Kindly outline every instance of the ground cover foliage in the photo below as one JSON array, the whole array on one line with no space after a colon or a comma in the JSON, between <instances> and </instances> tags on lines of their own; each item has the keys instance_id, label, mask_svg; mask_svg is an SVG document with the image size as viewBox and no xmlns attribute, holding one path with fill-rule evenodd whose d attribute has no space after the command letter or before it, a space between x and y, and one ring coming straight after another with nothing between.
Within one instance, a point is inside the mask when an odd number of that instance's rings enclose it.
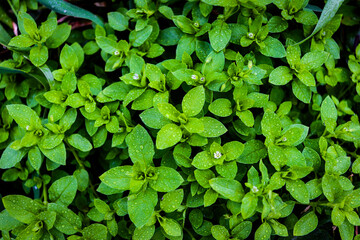
<instances>
[{"instance_id":1,"label":"ground cover foliage","mask_svg":"<svg viewBox=\"0 0 360 240\"><path fill-rule=\"evenodd\" d=\"M360 160L358 148L360 144L360 88L359 1L347 1L231 0L141 0L96 2L96 11L92 1L10 0L0 6L0 42L4 47L0 53L0 98L1 102L0 157L0 228L3 239L84 239L91 240L114 239L257 239L358 239L360 195Z\"/></svg>"}]
</instances>

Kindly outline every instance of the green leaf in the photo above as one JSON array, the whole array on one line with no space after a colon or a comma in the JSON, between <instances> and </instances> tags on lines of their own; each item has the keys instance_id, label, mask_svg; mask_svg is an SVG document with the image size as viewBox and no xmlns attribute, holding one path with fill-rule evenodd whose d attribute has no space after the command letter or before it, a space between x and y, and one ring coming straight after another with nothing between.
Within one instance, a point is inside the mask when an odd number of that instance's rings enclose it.
<instances>
[{"instance_id":1,"label":"green leaf","mask_svg":"<svg viewBox=\"0 0 360 240\"><path fill-rule=\"evenodd\" d=\"M100 213L105 214L106 214L111 211L111 210L107 203L100 199L94 199L94 205L95 207Z\"/></svg>"},{"instance_id":2,"label":"green leaf","mask_svg":"<svg viewBox=\"0 0 360 240\"><path fill-rule=\"evenodd\" d=\"M292 89L293 93L296 97L297 98L301 101L307 104L309 104L311 100L311 92L310 87L307 86L300 81L296 79L293 81L292 82Z\"/></svg>"},{"instance_id":3,"label":"green leaf","mask_svg":"<svg viewBox=\"0 0 360 240\"><path fill-rule=\"evenodd\" d=\"M48 158L53 162L61 165L65 165L66 163L66 153L65 144L63 143L59 144L59 145L52 149L48 149L40 148L41 152Z\"/></svg>"},{"instance_id":4,"label":"green leaf","mask_svg":"<svg viewBox=\"0 0 360 240\"><path fill-rule=\"evenodd\" d=\"M204 60L205 62L202 69L202 73L209 76L208 74L213 72L217 72L219 73L223 71L225 64L225 56L223 52L217 52L211 51L206 57Z\"/></svg>"},{"instance_id":5,"label":"green leaf","mask_svg":"<svg viewBox=\"0 0 360 240\"><path fill-rule=\"evenodd\" d=\"M190 56L195 50L197 41L195 37L191 35L185 34L180 38L176 50L176 59L181 60L182 57L185 52L189 54Z\"/></svg>"},{"instance_id":6,"label":"green leaf","mask_svg":"<svg viewBox=\"0 0 360 240\"><path fill-rule=\"evenodd\" d=\"M134 30L130 32L129 38L130 44L131 42L134 47L138 47L142 45L150 36L153 30L153 26L151 25L147 25L146 27L139 31Z\"/></svg>"},{"instance_id":7,"label":"green leaf","mask_svg":"<svg viewBox=\"0 0 360 240\"><path fill-rule=\"evenodd\" d=\"M89 175L87 171L85 169L81 168L76 170L75 170L73 174L77 180L78 190L83 192L84 191L88 188L89 182Z\"/></svg>"},{"instance_id":8,"label":"green leaf","mask_svg":"<svg viewBox=\"0 0 360 240\"><path fill-rule=\"evenodd\" d=\"M286 226L282 224L275 220L270 220L270 224L271 226L274 230L276 235L284 237L287 237L288 235L288 231Z\"/></svg>"},{"instance_id":9,"label":"green leaf","mask_svg":"<svg viewBox=\"0 0 360 240\"><path fill-rule=\"evenodd\" d=\"M298 179L299 180L286 180L286 189L288 190L292 197L296 198L295 199L301 203L306 204L310 203L309 202L309 194L305 184L304 183L304 182Z\"/></svg>"},{"instance_id":10,"label":"green leaf","mask_svg":"<svg viewBox=\"0 0 360 240\"><path fill-rule=\"evenodd\" d=\"M145 129L145 128L140 125L137 125L132 131L131 133L127 135L126 140L126 144L128 145L129 151L129 155L133 163L140 161L145 163L148 164L152 163L152 161L154 154L154 145L152 140L149 134Z\"/></svg>"},{"instance_id":11,"label":"green leaf","mask_svg":"<svg viewBox=\"0 0 360 240\"><path fill-rule=\"evenodd\" d=\"M183 125L186 130L190 133L200 133L204 131L204 127L203 122L201 119L195 118L188 118L187 122Z\"/></svg>"},{"instance_id":12,"label":"green leaf","mask_svg":"<svg viewBox=\"0 0 360 240\"><path fill-rule=\"evenodd\" d=\"M281 145L290 146L296 146L300 144L304 141L308 134L309 129L308 127L301 124L293 124L283 130L281 138Z\"/></svg>"},{"instance_id":13,"label":"green leaf","mask_svg":"<svg viewBox=\"0 0 360 240\"><path fill-rule=\"evenodd\" d=\"M71 27L69 24L65 23L64 23L57 26L54 32L46 41L46 46L49 48L57 48L67 40L70 35L71 31Z\"/></svg>"},{"instance_id":14,"label":"green leaf","mask_svg":"<svg viewBox=\"0 0 360 240\"><path fill-rule=\"evenodd\" d=\"M89 226L84 228L82 231L82 232L84 239L93 240L106 240L107 233L107 229L104 225L96 223L94 223Z\"/></svg>"},{"instance_id":15,"label":"green leaf","mask_svg":"<svg viewBox=\"0 0 360 240\"><path fill-rule=\"evenodd\" d=\"M134 240L150 240L153 236L155 232L155 226L153 225L149 226L144 226L141 228L136 228L134 231L134 232L133 236L132 236Z\"/></svg>"},{"instance_id":16,"label":"green leaf","mask_svg":"<svg viewBox=\"0 0 360 240\"><path fill-rule=\"evenodd\" d=\"M251 193L247 193L242 200L241 209L241 214L244 219L246 219L254 215L255 214L258 201L258 198Z\"/></svg>"},{"instance_id":17,"label":"green leaf","mask_svg":"<svg viewBox=\"0 0 360 240\"><path fill-rule=\"evenodd\" d=\"M296 74L296 75L300 81L304 84L309 87L314 87L316 86L316 82L314 76L307 70L303 70L305 71L302 71Z\"/></svg>"},{"instance_id":18,"label":"green leaf","mask_svg":"<svg viewBox=\"0 0 360 240\"><path fill-rule=\"evenodd\" d=\"M252 222L248 221L243 221L234 228L232 229L231 234L233 236L241 239L245 239L250 235L252 228Z\"/></svg>"},{"instance_id":19,"label":"green leaf","mask_svg":"<svg viewBox=\"0 0 360 240\"><path fill-rule=\"evenodd\" d=\"M210 188L209 180L215 177L215 174L210 170L209 169L205 170L196 169L194 172L194 175L196 180L199 184L201 186L204 188Z\"/></svg>"},{"instance_id":20,"label":"green leaf","mask_svg":"<svg viewBox=\"0 0 360 240\"><path fill-rule=\"evenodd\" d=\"M110 169L104 173L99 177L101 181L107 185L108 186L112 188L125 191L130 189L130 183L133 176L133 173L132 166L119 166Z\"/></svg>"},{"instance_id":21,"label":"green leaf","mask_svg":"<svg viewBox=\"0 0 360 240\"><path fill-rule=\"evenodd\" d=\"M172 123L160 113L158 109L154 108L150 108L142 112L140 115L141 120L143 121L145 125L151 128L158 129L160 129L167 124Z\"/></svg>"},{"instance_id":22,"label":"green leaf","mask_svg":"<svg viewBox=\"0 0 360 240\"><path fill-rule=\"evenodd\" d=\"M263 55L274 58L282 58L286 56L286 52L284 47L282 43L277 39L270 36L268 36L263 43L265 44L265 47L259 49L259 50Z\"/></svg>"},{"instance_id":23,"label":"green leaf","mask_svg":"<svg viewBox=\"0 0 360 240\"><path fill-rule=\"evenodd\" d=\"M29 224L33 221L36 220L37 216L41 211L45 209L45 208L42 204L27 197L20 195L8 195L2 198L2 200L5 208L10 215L11 216L19 221L24 223Z\"/></svg>"},{"instance_id":24,"label":"green leaf","mask_svg":"<svg viewBox=\"0 0 360 240\"><path fill-rule=\"evenodd\" d=\"M210 5L225 7L234 7L238 6L238 4L236 0L202 0L202 2L203 2Z\"/></svg>"},{"instance_id":25,"label":"green leaf","mask_svg":"<svg viewBox=\"0 0 360 240\"><path fill-rule=\"evenodd\" d=\"M211 233L213 237L217 240L225 240L229 239L230 235L228 231L224 226L220 225L213 225L211 228Z\"/></svg>"},{"instance_id":26,"label":"green leaf","mask_svg":"<svg viewBox=\"0 0 360 240\"><path fill-rule=\"evenodd\" d=\"M29 131L38 129L39 126L41 126L41 121L39 117L34 110L27 106L22 104L12 104L6 106L8 111L10 115L16 122L20 127Z\"/></svg>"},{"instance_id":27,"label":"green leaf","mask_svg":"<svg viewBox=\"0 0 360 240\"><path fill-rule=\"evenodd\" d=\"M184 97L182 101L182 109L184 113L185 114L189 117L195 116L196 115L200 113L204 105L205 101L205 92L204 87L201 85L191 89Z\"/></svg>"},{"instance_id":28,"label":"green leaf","mask_svg":"<svg viewBox=\"0 0 360 240\"><path fill-rule=\"evenodd\" d=\"M101 25L99 26L104 26L104 24L100 18L88 11L72 4L64 1L50 0L38 0L38 2L39 2L48 8L58 13L70 16L87 19L94 22L95 23Z\"/></svg>"},{"instance_id":29,"label":"green leaf","mask_svg":"<svg viewBox=\"0 0 360 240\"><path fill-rule=\"evenodd\" d=\"M215 115L218 116L223 117L227 117L231 115L233 111L232 108L232 106L231 101L225 98L220 98L218 99L217 99L209 105L209 111Z\"/></svg>"},{"instance_id":30,"label":"green leaf","mask_svg":"<svg viewBox=\"0 0 360 240\"><path fill-rule=\"evenodd\" d=\"M214 166L213 160L214 160L209 151L202 151L195 155L195 156L192 162L192 165L198 169L208 169Z\"/></svg>"},{"instance_id":31,"label":"green leaf","mask_svg":"<svg viewBox=\"0 0 360 240\"><path fill-rule=\"evenodd\" d=\"M266 112L265 112L261 122L261 126L262 132L265 137L270 137L275 138L281 135L281 124L280 119L275 113L268 111Z\"/></svg>"},{"instance_id":32,"label":"green leaf","mask_svg":"<svg viewBox=\"0 0 360 240\"><path fill-rule=\"evenodd\" d=\"M70 235L71 235L79 231L80 231L82 223L80 217L73 212L62 204L50 203L48 205L48 210L56 212L56 220L54 226L56 229L65 234Z\"/></svg>"},{"instance_id":33,"label":"green leaf","mask_svg":"<svg viewBox=\"0 0 360 240\"><path fill-rule=\"evenodd\" d=\"M226 127L219 121L213 118L209 117L204 117L202 118L201 118L204 124L204 131L198 134L201 136L206 137L218 137L226 133L227 131Z\"/></svg>"},{"instance_id":34,"label":"green leaf","mask_svg":"<svg viewBox=\"0 0 360 240\"><path fill-rule=\"evenodd\" d=\"M236 114L244 124L248 127L253 127L254 123L254 117L251 111L249 110L246 110L242 111L237 111Z\"/></svg>"},{"instance_id":35,"label":"green leaf","mask_svg":"<svg viewBox=\"0 0 360 240\"><path fill-rule=\"evenodd\" d=\"M124 100L127 94L130 90L131 89L130 86L121 81L120 82L116 82L111 84L105 88L103 90L103 94L113 99L118 100Z\"/></svg>"},{"instance_id":36,"label":"green leaf","mask_svg":"<svg viewBox=\"0 0 360 240\"><path fill-rule=\"evenodd\" d=\"M178 222L173 219L169 218L162 217L164 218L159 218L159 222L165 233L168 235L176 237L180 237L182 234L182 228Z\"/></svg>"},{"instance_id":37,"label":"green leaf","mask_svg":"<svg viewBox=\"0 0 360 240\"><path fill-rule=\"evenodd\" d=\"M340 234L342 240L350 240L354 239L354 226L347 220L346 220L339 226L339 230Z\"/></svg>"},{"instance_id":38,"label":"green leaf","mask_svg":"<svg viewBox=\"0 0 360 240\"><path fill-rule=\"evenodd\" d=\"M128 196L128 212L130 219L135 225L138 229L142 227L148 222L152 215L154 211L154 207L156 206L158 199L157 194L153 189L149 188L147 188L147 189L137 194L133 194Z\"/></svg>"},{"instance_id":39,"label":"green leaf","mask_svg":"<svg viewBox=\"0 0 360 240\"><path fill-rule=\"evenodd\" d=\"M105 51L105 52L113 55L114 54L118 51L119 53L118 47L118 43L114 40L113 39L102 36L98 36L100 37L96 37L96 42L103 51ZM116 57L117 60L120 57Z\"/></svg>"},{"instance_id":40,"label":"green leaf","mask_svg":"<svg viewBox=\"0 0 360 240\"><path fill-rule=\"evenodd\" d=\"M288 25L287 21L283 18L279 16L274 16L270 18L267 24L267 26L269 30L270 33L277 33L285 31L288 27Z\"/></svg>"},{"instance_id":41,"label":"green leaf","mask_svg":"<svg viewBox=\"0 0 360 240\"><path fill-rule=\"evenodd\" d=\"M39 29L39 33L43 41L47 39L53 34L56 29L57 25L57 21L56 14L52 13L50 13L46 21L42 23Z\"/></svg>"},{"instance_id":42,"label":"green leaf","mask_svg":"<svg viewBox=\"0 0 360 240\"><path fill-rule=\"evenodd\" d=\"M178 126L174 124L170 123L161 128L156 137L156 148L159 149L165 149L173 146L179 142L181 140L182 136L182 131L179 126Z\"/></svg>"},{"instance_id":43,"label":"green leaf","mask_svg":"<svg viewBox=\"0 0 360 240\"><path fill-rule=\"evenodd\" d=\"M267 150L265 146L262 142L258 140L253 139L248 141L247 141L244 146L244 149L242 153L238 159L237 157L237 162L245 164L252 164L257 163L261 159L266 157L267 155Z\"/></svg>"},{"instance_id":44,"label":"green leaf","mask_svg":"<svg viewBox=\"0 0 360 240\"><path fill-rule=\"evenodd\" d=\"M219 194L212 189L211 188L207 190L204 195L204 207L206 207L210 206L215 203L218 198L218 196Z\"/></svg>"},{"instance_id":45,"label":"green leaf","mask_svg":"<svg viewBox=\"0 0 360 240\"><path fill-rule=\"evenodd\" d=\"M177 27L168 27L170 28L166 28L160 31L159 38L158 36L157 42L163 46L173 46L177 44L183 34ZM160 6L159 10L161 8Z\"/></svg>"},{"instance_id":46,"label":"green leaf","mask_svg":"<svg viewBox=\"0 0 360 240\"><path fill-rule=\"evenodd\" d=\"M165 102L162 102L157 104L157 107L159 111L162 115L170 120L175 122L179 122L178 118L180 114L180 113L174 106L170 104Z\"/></svg>"},{"instance_id":47,"label":"green leaf","mask_svg":"<svg viewBox=\"0 0 360 240\"><path fill-rule=\"evenodd\" d=\"M0 212L0 231L10 231L22 225L22 223L11 216L10 215L7 210L4 210ZM4 235L3 236L4 238Z\"/></svg>"},{"instance_id":48,"label":"green leaf","mask_svg":"<svg viewBox=\"0 0 360 240\"><path fill-rule=\"evenodd\" d=\"M183 189L178 189L173 191L165 193L161 199L160 204L160 208L167 213L173 212L179 208L182 202L184 197L184 193Z\"/></svg>"},{"instance_id":49,"label":"green leaf","mask_svg":"<svg viewBox=\"0 0 360 240\"><path fill-rule=\"evenodd\" d=\"M193 22L188 18L183 15L176 15L178 16L173 16L172 19L175 25L183 32L189 34L194 34L196 32L194 26L193 27Z\"/></svg>"},{"instance_id":50,"label":"green leaf","mask_svg":"<svg viewBox=\"0 0 360 240\"><path fill-rule=\"evenodd\" d=\"M328 59L329 53L322 51L312 51L307 53L301 58L301 59L300 63L304 65L305 69L309 71L314 70L322 66L326 61Z\"/></svg>"},{"instance_id":51,"label":"green leaf","mask_svg":"<svg viewBox=\"0 0 360 240\"><path fill-rule=\"evenodd\" d=\"M67 139L68 143L75 148L81 151L85 152L89 152L92 148L92 146L89 140L79 134L71 134Z\"/></svg>"},{"instance_id":52,"label":"green leaf","mask_svg":"<svg viewBox=\"0 0 360 240\"><path fill-rule=\"evenodd\" d=\"M69 71L78 69L80 65L79 60L76 53L74 48L73 47L66 44L62 49L60 55L60 63L63 69L65 69Z\"/></svg>"},{"instance_id":53,"label":"green leaf","mask_svg":"<svg viewBox=\"0 0 360 240\"><path fill-rule=\"evenodd\" d=\"M213 27L210 31L209 34L210 43L213 49L218 52L224 49L229 42L231 37L231 31L228 25L225 21L221 20L216 20L213 24L212 23Z\"/></svg>"},{"instance_id":54,"label":"green leaf","mask_svg":"<svg viewBox=\"0 0 360 240\"><path fill-rule=\"evenodd\" d=\"M237 141L230 141L232 142L228 142L222 146L224 150L226 155L227 161L232 160L234 160L240 157L240 156L243 152L244 148L244 144L241 143Z\"/></svg>"},{"instance_id":55,"label":"green leaf","mask_svg":"<svg viewBox=\"0 0 360 240\"><path fill-rule=\"evenodd\" d=\"M293 79L293 75L291 71L288 67L284 66L280 66L271 71L271 72L269 76L269 82L275 85L284 85L291 81Z\"/></svg>"},{"instance_id":56,"label":"green leaf","mask_svg":"<svg viewBox=\"0 0 360 240\"><path fill-rule=\"evenodd\" d=\"M272 230L270 224L266 222L263 222L258 228L255 233L255 240L266 240L270 239L271 234Z\"/></svg>"},{"instance_id":57,"label":"green leaf","mask_svg":"<svg viewBox=\"0 0 360 240\"><path fill-rule=\"evenodd\" d=\"M180 186L183 181L184 181L182 177L175 169L167 167L161 166L162 167L158 167L155 169L156 179L149 182L149 186L153 188L155 191L162 192L169 192L174 190Z\"/></svg>"},{"instance_id":58,"label":"green leaf","mask_svg":"<svg viewBox=\"0 0 360 240\"><path fill-rule=\"evenodd\" d=\"M322 179L322 189L325 196L330 202L332 202L334 201L336 196L338 193L339 189L342 189L337 177L333 176L334 175L325 174Z\"/></svg>"},{"instance_id":59,"label":"green leaf","mask_svg":"<svg viewBox=\"0 0 360 240\"><path fill-rule=\"evenodd\" d=\"M327 96L323 101L321 104L321 117L322 121L326 128L329 132L333 133L335 128L337 124L337 109L333 101L330 96Z\"/></svg>"},{"instance_id":60,"label":"green leaf","mask_svg":"<svg viewBox=\"0 0 360 240\"><path fill-rule=\"evenodd\" d=\"M6 169L14 167L17 163L21 161L24 156L25 156L27 152L25 149L15 150L12 146L16 145L14 143L14 142L8 145L3 152L0 159L0 168L2 169Z\"/></svg>"},{"instance_id":61,"label":"green leaf","mask_svg":"<svg viewBox=\"0 0 360 240\"><path fill-rule=\"evenodd\" d=\"M128 18L121 13L119 12L109 12L108 14L108 18L109 24L112 28L118 31L123 31L127 29L128 27Z\"/></svg>"},{"instance_id":62,"label":"green leaf","mask_svg":"<svg viewBox=\"0 0 360 240\"><path fill-rule=\"evenodd\" d=\"M295 224L293 232L294 236L302 236L306 235L315 230L318 224L318 219L314 211L313 211L309 213L300 218Z\"/></svg>"},{"instance_id":63,"label":"green leaf","mask_svg":"<svg viewBox=\"0 0 360 240\"><path fill-rule=\"evenodd\" d=\"M26 33L30 35L30 37L34 38L39 32L38 29L37 25L34 19L28 14L24 12L21 12L20 15L23 21L23 26Z\"/></svg>"},{"instance_id":64,"label":"green leaf","mask_svg":"<svg viewBox=\"0 0 360 240\"><path fill-rule=\"evenodd\" d=\"M210 187L221 195L235 202L240 202L242 199L244 195L244 191L242 185L237 181L233 179L219 178L214 178L209 181Z\"/></svg>"},{"instance_id":65,"label":"green leaf","mask_svg":"<svg viewBox=\"0 0 360 240\"><path fill-rule=\"evenodd\" d=\"M48 191L49 195L49 199L53 202L63 204L66 206L70 205L73 201L76 195L77 190L78 186L76 178L73 176L66 176L55 181L50 187Z\"/></svg>"},{"instance_id":66,"label":"green leaf","mask_svg":"<svg viewBox=\"0 0 360 240\"><path fill-rule=\"evenodd\" d=\"M285 155L284 148L272 144L268 147L268 151L270 163L274 166L277 171L280 171L281 167L283 167L287 162L287 156Z\"/></svg>"},{"instance_id":67,"label":"green leaf","mask_svg":"<svg viewBox=\"0 0 360 240\"><path fill-rule=\"evenodd\" d=\"M344 1L345 0L331 0L327 1L322 12L319 20L312 33L307 37L303 40L296 44L300 44L304 42L309 39L322 29L327 23L331 21L331 20L335 15L338 10Z\"/></svg>"},{"instance_id":68,"label":"green leaf","mask_svg":"<svg viewBox=\"0 0 360 240\"><path fill-rule=\"evenodd\" d=\"M31 37L27 34L21 34L21 35L13 37L8 44L10 45L8 46L12 46L20 48L26 48L31 46L35 44L35 43Z\"/></svg>"}]
</instances>

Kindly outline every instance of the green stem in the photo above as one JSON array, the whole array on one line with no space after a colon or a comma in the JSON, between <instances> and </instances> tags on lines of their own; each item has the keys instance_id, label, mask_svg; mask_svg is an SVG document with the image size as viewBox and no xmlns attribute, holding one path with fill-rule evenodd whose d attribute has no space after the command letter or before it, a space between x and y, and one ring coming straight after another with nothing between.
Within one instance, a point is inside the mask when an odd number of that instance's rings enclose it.
<instances>
[{"instance_id":1,"label":"green stem","mask_svg":"<svg viewBox=\"0 0 360 240\"><path fill-rule=\"evenodd\" d=\"M190 235L190 236L192 240L196 240L196 238L194 238L194 237L190 231L186 228L183 229Z\"/></svg>"},{"instance_id":2,"label":"green stem","mask_svg":"<svg viewBox=\"0 0 360 240\"><path fill-rule=\"evenodd\" d=\"M43 198L44 198L43 202L46 206L48 204L48 200L47 191L46 184L43 183Z\"/></svg>"},{"instance_id":3,"label":"green stem","mask_svg":"<svg viewBox=\"0 0 360 240\"><path fill-rule=\"evenodd\" d=\"M79 157L78 156L74 148L68 145L68 148L72 153L75 159L79 165L79 167L85 169L85 167L83 163ZM89 185L95 197L97 198L99 197L96 191L94 186L90 180L89 178Z\"/></svg>"},{"instance_id":4,"label":"green stem","mask_svg":"<svg viewBox=\"0 0 360 240\"><path fill-rule=\"evenodd\" d=\"M80 168L85 168L82 162L78 156L75 150L70 145L68 149L72 152L72 153L74 157L78 164L79 164Z\"/></svg>"},{"instance_id":5,"label":"green stem","mask_svg":"<svg viewBox=\"0 0 360 240\"><path fill-rule=\"evenodd\" d=\"M11 8L13 12L16 17L17 19L18 17L18 16L17 12L16 12L14 7L10 1L11 0L7 0L7 1Z\"/></svg>"},{"instance_id":6,"label":"green stem","mask_svg":"<svg viewBox=\"0 0 360 240\"><path fill-rule=\"evenodd\" d=\"M342 92L339 96L338 98L339 100L344 96L346 95L349 90L354 89L354 84L350 84L353 82L351 82L347 88L343 91Z\"/></svg>"}]
</instances>

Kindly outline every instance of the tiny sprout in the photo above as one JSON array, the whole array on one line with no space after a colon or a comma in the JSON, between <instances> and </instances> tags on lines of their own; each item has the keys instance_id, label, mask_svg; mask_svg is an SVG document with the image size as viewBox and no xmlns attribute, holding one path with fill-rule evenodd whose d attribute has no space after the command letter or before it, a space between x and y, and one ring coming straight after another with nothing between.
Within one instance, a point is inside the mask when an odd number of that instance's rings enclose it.
<instances>
[{"instance_id":1,"label":"tiny sprout","mask_svg":"<svg viewBox=\"0 0 360 240\"><path fill-rule=\"evenodd\" d=\"M222 157L222 153L220 151L216 151L214 154L214 158L217 159L221 158Z\"/></svg>"},{"instance_id":2,"label":"tiny sprout","mask_svg":"<svg viewBox=\"0 0 360 240\"><path fill-rule=\"evenodd\" d=\"M200 25L199 22L194 22L194 26L197 27L201 26Z\"/></svg>"},{"instance_id":3,"label":"tiny sprout","mask_svg":"<svg viewBox=\"0 0 360 240\"><path fill-rule=\"evenodd\" d=\"M139 80L140 77L139 76L136 72L133 76L134 81L135 80Z\"/></svg>"},{"instance_id":4,"label":"tiny sprout","mask_svg":"<svg viewBox=\"0 0 360 240\"><path fill-rule=\"evenodd\" d=\"M250 70L253 66L253 62L250 60L248 63L248 67Z\"/></svg>"},{"instance_id":5,"label":"tiny sprout","mask_svg":"<svg viewBox=\"0 0 360 240\"><path fill-rule=\"evenodd\" d=\"M259 191L259 189L255 186L253 186L251 190L254 194L255 193Z\"/></svg>"},{"instance_id":6,"label":"tiny sprout","mask_svg":"<svg viewBox=\"0 0 360 240\"><path fill-rule=\"evenodd\" d=\"M114 53L115 56L116 54L116 56L120 54L120 52L116 50Z\"/></svg>"}]
</instances>

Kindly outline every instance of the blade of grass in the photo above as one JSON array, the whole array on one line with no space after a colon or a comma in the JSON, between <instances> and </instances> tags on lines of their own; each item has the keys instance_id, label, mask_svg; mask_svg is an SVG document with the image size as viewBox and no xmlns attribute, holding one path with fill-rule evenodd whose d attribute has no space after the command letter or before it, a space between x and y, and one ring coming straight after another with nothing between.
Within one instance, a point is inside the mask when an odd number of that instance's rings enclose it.
<instances>
[{"instance_id":1,"label":"blade of grass","mask_svg":"<svg viewBox=\"0 0 360 240\"><path fill-rule=\"evenodd\" d=\"M8 33L3 27L0 23L0 43L6 46L9 42L11 38L11 37Z\"/></svg>"},{"instance_id":2,"label":"blade of grass","mask_svg":"<svg viewBox=\"0 0 360 240\"><path fill-rule=\"evenodd\" d=\"M299 42L296 44L294 45L300 44L306 41L316 34L319 31L329 22L330 22L332 18L333 18L340 7L344 1L345 0L328 0L325 5L323 10L320 16L320 18L312 33L307 37L303 40Z\"/></svg>"},{"instance_id":3,"label":"blade of grass","mask_svg":"<svg viewBox=\"0 0 360 240\"><path fill-rule=\"evenodd\" d=\"M86 10L69 3L62 0L37 0L37 1L45 6L50 9L58 13L75 17L87 19L92 21L97 24L101 26L105 26L102 20L97 16L90 12Z\"/></svg>"},{"instance_id":4,"label":"blade of grass","mask_svg":"<svg viewBox=\"0 0 360 240\"><path fill-rule=\"evenodd\" d=\"M4 74L2 73L9 74L22 74L35 79L46 89L44 90L49 90L49 85L45 78L39 75L30 73L27 73L23 71L18 69L14 69L1 66L0 67L0 74Z\"/></svg>"}]
</instances>

